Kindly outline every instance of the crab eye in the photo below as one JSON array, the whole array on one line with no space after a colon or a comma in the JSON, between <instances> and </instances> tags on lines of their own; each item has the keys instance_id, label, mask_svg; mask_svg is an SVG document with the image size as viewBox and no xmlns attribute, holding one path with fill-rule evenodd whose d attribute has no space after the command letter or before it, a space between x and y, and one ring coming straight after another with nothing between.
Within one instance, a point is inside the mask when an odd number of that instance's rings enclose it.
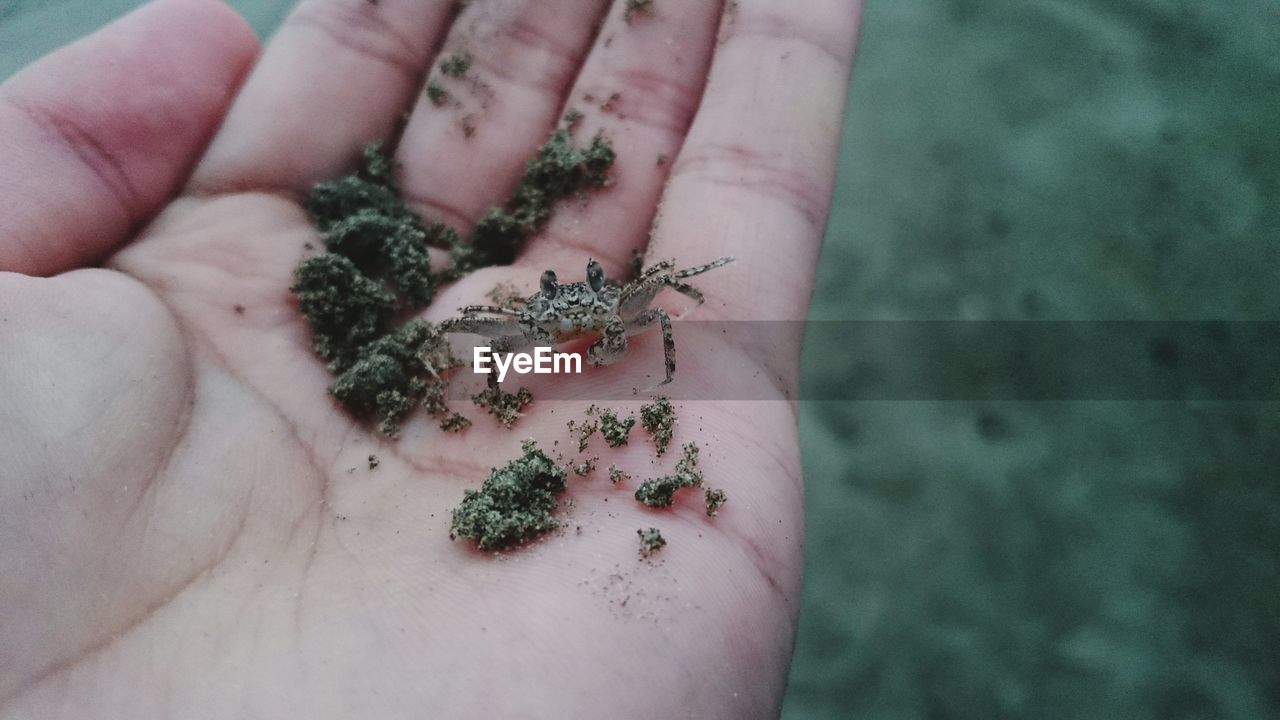
<instances>
[{"instance_id":1,"label":"crab eye","mask_svg":"<svg viewBox=\"0 0 1280 720\"><path fill-rule=\"evenodd\" d=\"M541 291L550 298L554 298L558 293L558 288L557 277L554 271L548 270L542 274L540 283Z\"/></svg>"},{"instance_id":2,"label":"crab eye","mask_svg":"<svg viewBox=\"0 0 1280 720\"><path fill-rule=\"evenodd\" d=\"M596 292L600 291L604 283L604 272L600 263L593 258L587 264L586 276L588 283L592 290Z\"/></svg>"}]
</instances>

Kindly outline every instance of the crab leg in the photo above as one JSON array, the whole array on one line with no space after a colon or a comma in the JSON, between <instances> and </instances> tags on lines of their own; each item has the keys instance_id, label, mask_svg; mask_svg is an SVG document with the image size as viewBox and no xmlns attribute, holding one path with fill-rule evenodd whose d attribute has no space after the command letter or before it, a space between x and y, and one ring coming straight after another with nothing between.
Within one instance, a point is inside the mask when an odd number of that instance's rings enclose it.
<instances>
[{"instance_id":1,"label":"crab leg","mask_svg":"<svg viewBox=\"0 0 1280 720\"><path fill-rule=\"evenodd\" d=\"M669 285L670 275L652 277L630 284L623 290L618 301L617 314L625 319L637 317L645 311L660 291Z\"/></svg>"},{"instance_id":2,"label":"crab leg","mask_svg":"<svg viewBox=\"0 0 1280 720\"><path fill-rule=\"evenodd\" d=\"M446 320L440 324L440 329L445 332L478 334L487 337L494 338L524 331L524 326L517 320L504 318L486 317L461 317Z\"/></svg>"},{"instance_id":3,"label":"crab leg","mask_svg":"<svg viewBox=\"0 0 1280 720\"><path fill-rule=\"evenodd\" d=\"M695 301L694 305L682 311L675 319L679 320L705 302L705 298L701 292L690 286L684 283L673 280L668 285L675 291Z\"/></svg>"},{"instance_id":4,"label":"crab leg","mask_svg":"<svg viewBox=\"0 0 1280 720\"><path fill-rule=\"evenodd\" d=\"M666 311L660 308L651 308L637 316L633 323L633 331L627 334L634 335L644 331L656 320L660 323L664 348L665 376L664 380L646 389L647 392L666 384L672 381L675 368L675 358L674 343L671 320Z\"/></svg>"},{"instance_id":5,"label":"crab leg","mask_svg":"<svg viewBox=\"0 0 1280 720\"><path fill-rule=\"evenodd\" d=\"M440 327L447 332L476 334L496 340L514 337L524 338L526 346L541 342L551 346L556 344L555 338L548 332L533 322L527 322L522 318L514 319L487 317L463 317L444 321Z\"/></svg>"},{"instance_id":6,"label":"crab leg","mask_svg":"<svg viewBox=\"0 0 1280 720\"><path fill-rule=\"evenodd\" d=\"M673 271L675 266L673 260L667 259L658 262L648 268L643 270L632 282L633 285L641 283L653 277L658 274Z\"/></svg>"},{"instance_id":7,"label":"crab leg","mask_svg":"<svg viewBox=\"0 0 1280 720\"><path fill-rule=\"evenodd\" d=\"M681 279L691 277L731 263L735 261L734 256L727 256L718 259L706 264L679 271L673 274L676 279Z\"/></svg>"},{"instance_id":8,"label":"crab leg","mask_svg":"<svg viewBox=\"0 0 1280 720\"><path fill-rule=\"evenodd\" d=\"M531 314L526 311L512 308L492 305L469 305L459 309L464 316L474 315L476 313L486 313L513 316L517 318L523 323L530 325L536 325L536 318Z\"/></svg>"},{"instance_id":9,"label":"crab leg","mask_svg":"<svg viewBox=\"0 0 1280 720\"><path fill-rule=\"evenodd\" d=\"M705 302L702 293L679 280L701 274L734 262L734 258L730 256L721 258L709 263L673 273L659 274L661 270L669 270L673 266L671 261L663 261L648 269L635 281L627 286L620 299L618 312L625 318L641 312L648 306L662 289L669 287L695 301L695 305L682 312L679 317L683 316Z\"/></svg>"}]
</instances>

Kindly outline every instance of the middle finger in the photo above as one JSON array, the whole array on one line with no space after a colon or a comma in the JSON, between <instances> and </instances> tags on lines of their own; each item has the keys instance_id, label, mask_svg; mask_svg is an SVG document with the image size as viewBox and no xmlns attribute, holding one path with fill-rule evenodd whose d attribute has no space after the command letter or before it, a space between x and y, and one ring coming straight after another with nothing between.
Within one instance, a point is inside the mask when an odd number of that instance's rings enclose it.
<instances>
[{"instance_id":1,"label":"middle finger","mask_svg":"<svg viewBox=\"0 0 1280 720\"><path fill-rule=\"evenodd\" d=\"M500 204L517 183L528 158L546 138L549 129L555 125L563 97L590 44L599 16L606 10L607 0L495 0L470 2L454 24L429 75L425 92L420 92L396 153L403 167L402 186L409 203L429 218L443 220L464 234L488 207Z\"/></svg>"}]
</instances>

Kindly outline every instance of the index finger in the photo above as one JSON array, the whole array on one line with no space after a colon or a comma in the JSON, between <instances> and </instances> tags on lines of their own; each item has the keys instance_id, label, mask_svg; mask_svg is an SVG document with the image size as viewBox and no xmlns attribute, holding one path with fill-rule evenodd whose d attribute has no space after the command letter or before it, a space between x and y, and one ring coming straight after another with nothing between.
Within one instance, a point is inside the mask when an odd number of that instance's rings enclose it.
<instances>
[{"instance_id":1,"label":"index finger","mask_svg":"<svg viewBox=\"0 0 1280 720\"><path fill-rule=\"evenodd\" d=\"M190 181L190 190L203 194L257 190L304 194L313 184L349 171L358 161L361 145L374 140L391 140L400 114L409 108L419 86L419 81L454 12L455 4L449 0L412 0L405 2L379 2L367 0L301 0L276 32L237 97Z\"/></svg>"}]
</instances>

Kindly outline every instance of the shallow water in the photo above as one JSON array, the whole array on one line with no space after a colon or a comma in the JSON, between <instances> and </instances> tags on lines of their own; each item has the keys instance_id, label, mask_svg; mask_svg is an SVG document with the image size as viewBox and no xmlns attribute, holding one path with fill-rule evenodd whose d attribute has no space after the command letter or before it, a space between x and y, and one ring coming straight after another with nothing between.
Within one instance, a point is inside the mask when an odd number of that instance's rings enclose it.
<instances>
[{"instance_id":1,"label":"shallow water","mask_svg":"<svg viewBox=\"0 0 1280 720\"><path fill-rule=\"evenodd\" d=\"M1020 717L1259 718L1280 714L1280 501L1277 403L1216 402L1188 387L1163 395L1171 374L1196 371L1197 348L1157 344L1133 391L1177 401L808 403L801 409L808 491L807 580L799 639L784 718ZM870 0L846 125L842 169L812 316L826 319L1093 320L1277 319L1276 273L1280 247L1280 5L1273 2ZM889 372L814 339L805 356L808 383L874 385ZM1030 379L1050 383L1073 369L1041 356ZM902 348L877 358L882 367L928 370Z\"/></svg>"},{"instance_id":2,"label":"shallow water","mask_svg":"<svg viewBox=\"0 0 1280 720\"><path fill-rule=\"evenodd\" d=\"M805 596L785 718L1260 718L1280 715L1280 488L1279 403L1218 402L1191 392L1166 401L875 401L801 404L809 506ZM1270 0L1209 3L1166 0L870 0L846 125L842 168L812 316L825 320L1275 320L1280 235L1280 4ZM0 77L137 4L121 0L0 0ZM808 386L856 382L875 388L878 364L927 374L907 349L852 363L846 349L814 339L804 359ZM1134 380L1159 398L1168 378L1201 355L1167 344L1152 352L1150 371ZM289 4L273 0L233 1L262 32L274 27ZM1069 369L1041 357L1031 374L1050 381Z\"/></svg>"}]
</instances>

